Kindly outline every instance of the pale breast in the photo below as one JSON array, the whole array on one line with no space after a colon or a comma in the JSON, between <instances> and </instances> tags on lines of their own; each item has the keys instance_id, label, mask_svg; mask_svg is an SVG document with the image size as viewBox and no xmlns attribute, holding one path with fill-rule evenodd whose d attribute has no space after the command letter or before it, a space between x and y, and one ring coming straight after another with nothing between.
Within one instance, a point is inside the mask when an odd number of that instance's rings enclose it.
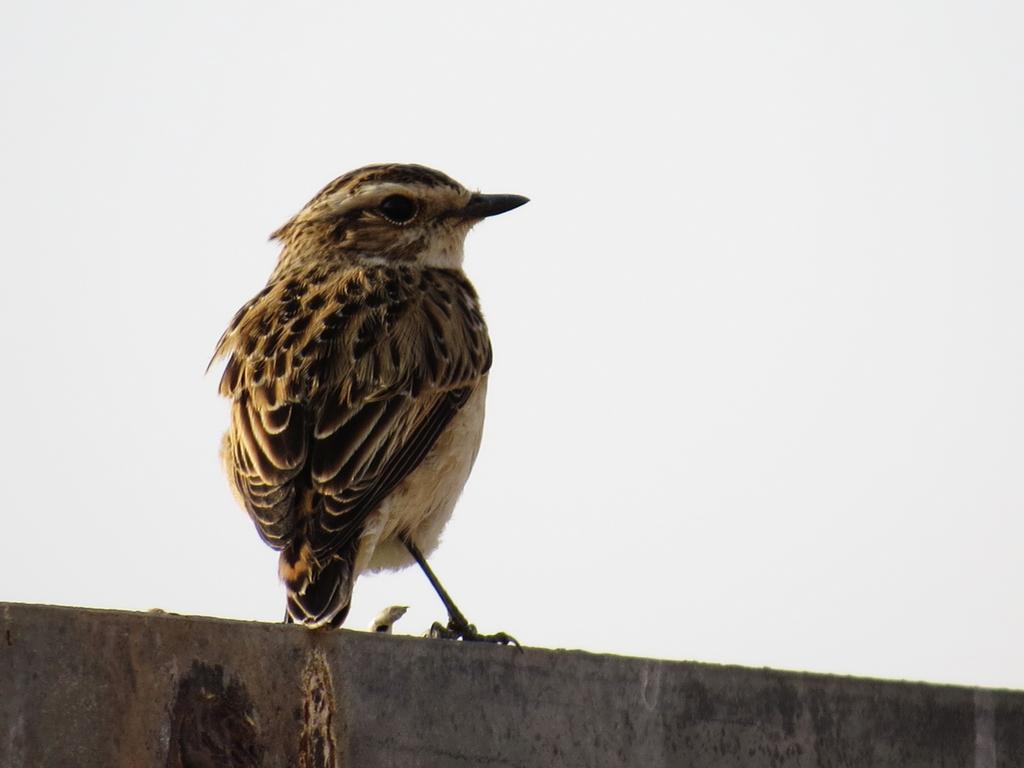
<instances>
[{"instance_id":1,"label":"pale breast","mask_svg":"<svg viewBox=\"0 0 1024 768\"><path fill-rule=\"evenodd\" d=\"M422 462L382 503L378 509L367 519L356 564L356 574L364 570L374 571L404 567L412 563L412 559L397 537L406 531L426 556L435 548L473 467L480 445L484 420L487 379L485 375L476 389Z\"/></svg>"}]
</instances>

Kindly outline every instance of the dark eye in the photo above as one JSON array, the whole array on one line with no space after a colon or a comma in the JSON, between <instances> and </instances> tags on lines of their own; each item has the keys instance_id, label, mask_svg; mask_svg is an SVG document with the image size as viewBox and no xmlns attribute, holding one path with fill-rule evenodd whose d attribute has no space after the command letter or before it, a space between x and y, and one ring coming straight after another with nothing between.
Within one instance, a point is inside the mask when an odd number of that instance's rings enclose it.
<instances>
[{"instance_id":1,"label":"dark eye","mask_svg":"<svg viewBox=\"0 0 1024 768\"><path fill-rule=\"evenodd\" d=\"M387 197L380 204L378 208L379 213L386 219L391 222L397 224L405 224L409 222L416 216L417 210L417 206L415 202L404 195L396 194Z\"/></svg>"}]
</instances>

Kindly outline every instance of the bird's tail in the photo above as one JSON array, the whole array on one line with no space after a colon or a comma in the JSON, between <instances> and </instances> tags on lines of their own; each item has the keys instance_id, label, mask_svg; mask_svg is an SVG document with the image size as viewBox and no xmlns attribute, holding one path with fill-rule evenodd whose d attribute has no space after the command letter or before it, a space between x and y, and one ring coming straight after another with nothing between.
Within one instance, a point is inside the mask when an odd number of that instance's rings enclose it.
<instances>
[{"instance_id":1,"label":"bird's tail","mask_svg":"<svg viewBox=\"0 0 1024 768\"><path fill-rule=\"evenodd\" d=\"M280 572L287 590L287 621L304 624L313 627L340 627L349 612L352 588L352 564L350 559L335 556L324 566L317 567L311 560L307 546L296 551L289 547L282 551L280 558Z\"/></svg>"}]
</instances>

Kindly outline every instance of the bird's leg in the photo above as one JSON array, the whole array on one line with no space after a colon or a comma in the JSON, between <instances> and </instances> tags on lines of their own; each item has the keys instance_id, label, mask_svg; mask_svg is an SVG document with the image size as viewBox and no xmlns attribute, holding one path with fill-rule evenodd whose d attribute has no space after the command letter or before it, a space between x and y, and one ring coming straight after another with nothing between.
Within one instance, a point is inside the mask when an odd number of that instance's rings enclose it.
<instances>
[{"instance_id":1,"label":"bird's leg","mask_svg":"<svg viewBox=\"0 0 1024 768\"><path fill-rule=\"evenodd\" d=\"M401 536L402 542L424 573L443 603L449 615L448 626L443 626L438 622L433 623L429 635L434 638L451 639L461 639L465 641L477 641L510 644L521 647L516 639L504 632L487 635L479 633L474 625L470 624L451 598L428 564L423 554L408 536Z\"/></svg>"}]
</instances>

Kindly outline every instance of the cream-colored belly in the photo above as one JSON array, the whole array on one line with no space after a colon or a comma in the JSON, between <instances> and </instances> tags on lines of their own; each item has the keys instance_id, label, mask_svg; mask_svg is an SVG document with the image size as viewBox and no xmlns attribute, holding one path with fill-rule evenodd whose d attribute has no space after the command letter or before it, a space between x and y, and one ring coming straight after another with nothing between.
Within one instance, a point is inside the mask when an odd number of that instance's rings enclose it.
<instances>
[{"instance_id":1,"label":"cream-colored belly","mask_svg":"<svg viewBox=\"0 0 1024 768\"><path fill-rule=\"evenodd\" d=\"M354 576L362 572L405 567L414 562L398 537L407 531L423 553L428 555L437 547L441 533L450 517L474 464L480 445L484 419L487 381L485 377L418 467L390 494L367 520L361 539Z\"/></svg>"}]
</instances>

